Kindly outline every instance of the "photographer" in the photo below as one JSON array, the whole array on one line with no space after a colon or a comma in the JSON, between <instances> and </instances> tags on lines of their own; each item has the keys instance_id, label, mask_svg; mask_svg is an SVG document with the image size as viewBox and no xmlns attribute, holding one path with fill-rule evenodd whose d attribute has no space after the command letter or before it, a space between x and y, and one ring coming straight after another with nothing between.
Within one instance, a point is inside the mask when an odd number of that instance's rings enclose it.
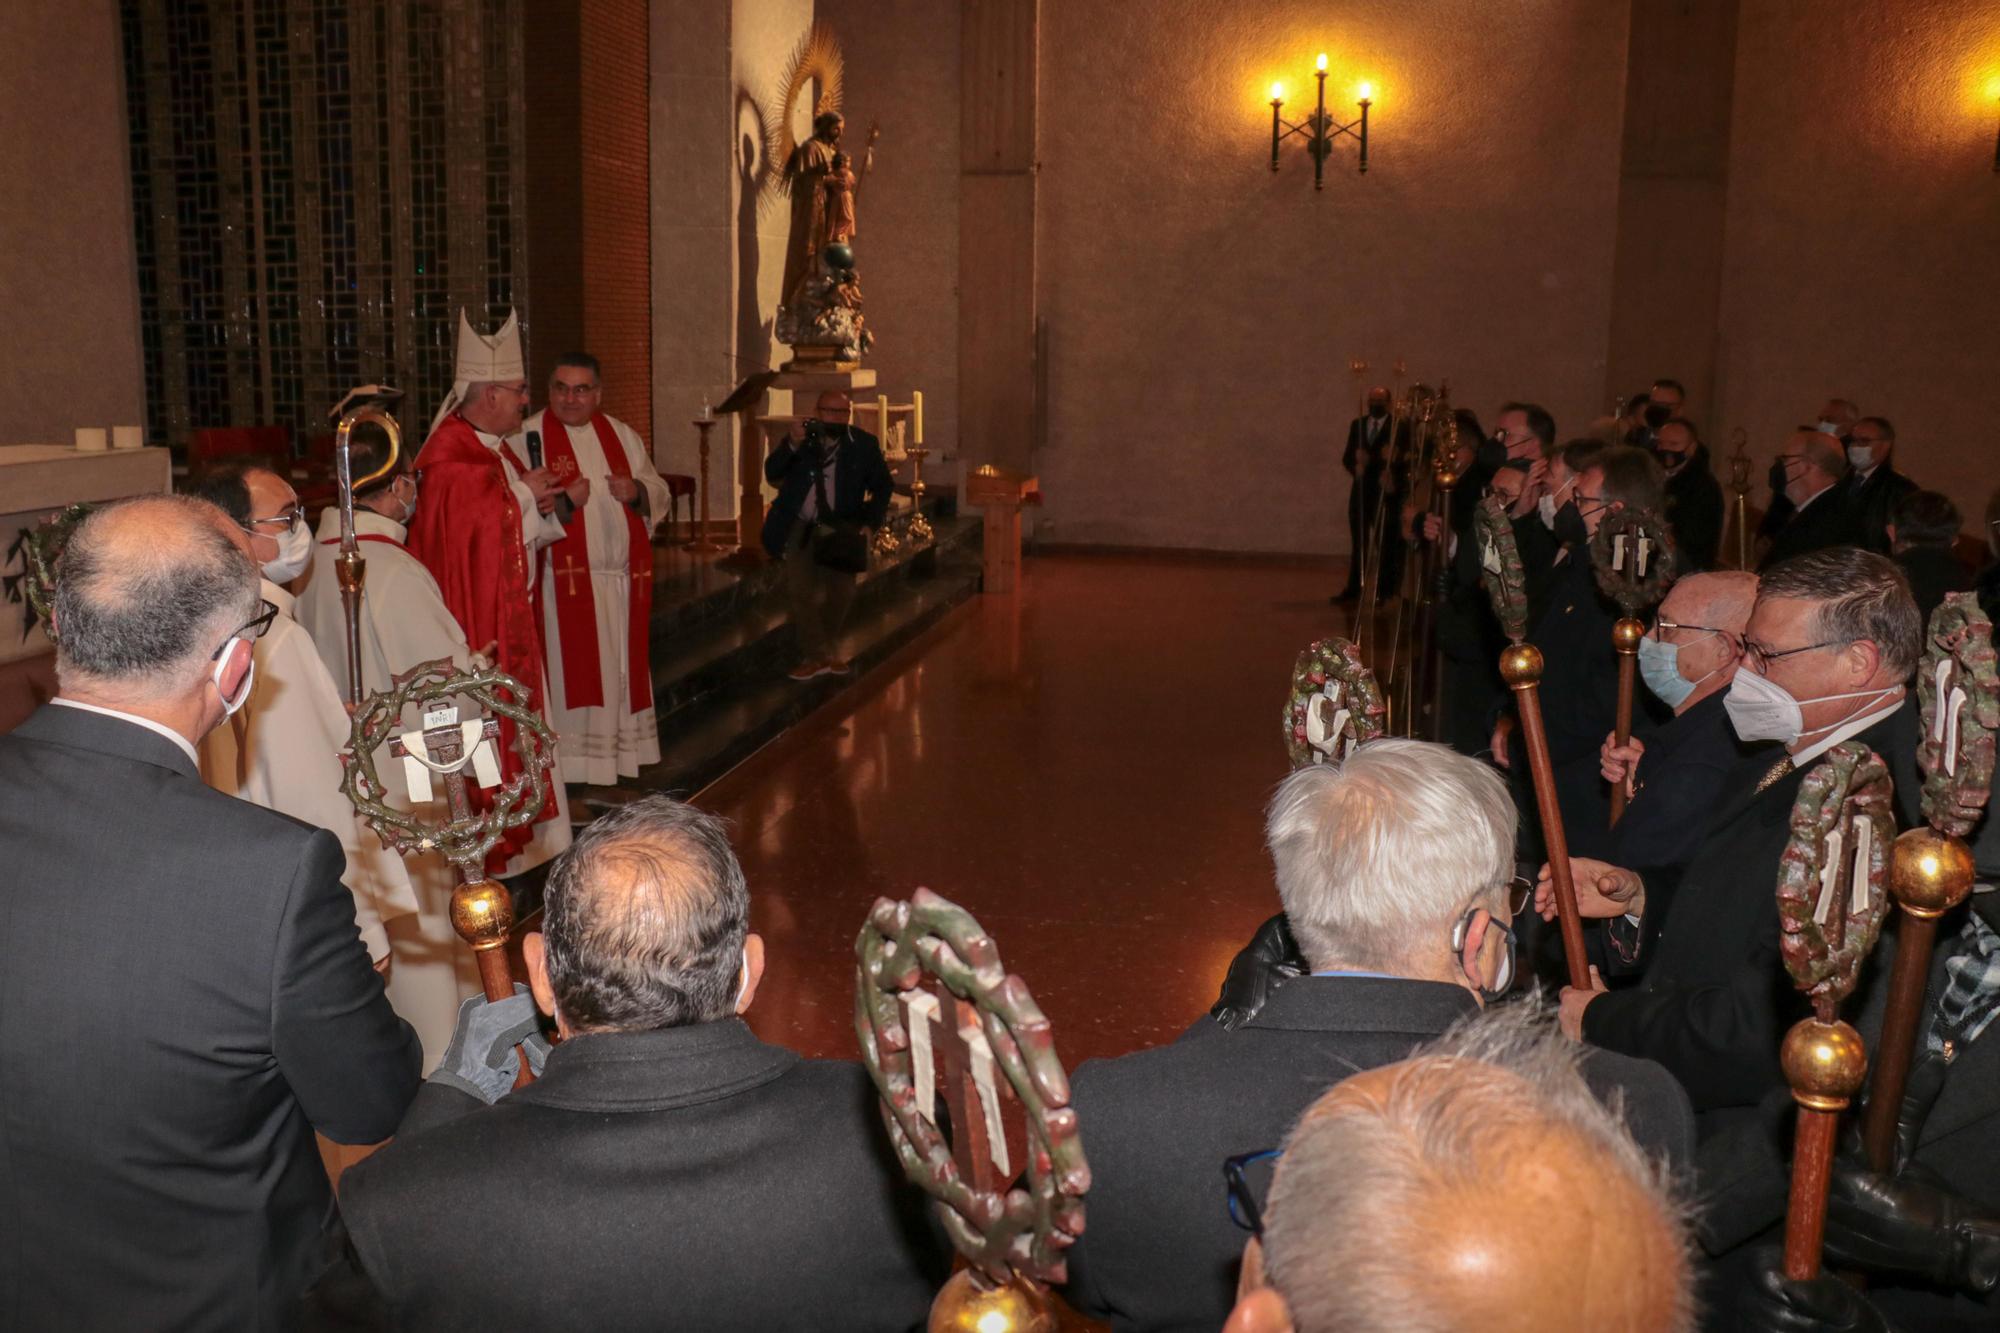
<instances>
[{"instance_id":1,"label":"photographer","mask_svg":"<svg viewBox=\"0 0 2000 1333\"><path fill-rule=\"evenodd\" d=\"M818 396L813 417L793 424L791 433L779 442L765 462L765 478L778 489L761 534L766 552L785 563L785 584L792 619L803 655L789 677L800 682L824 674L845 675L851 668L838 654L836 637L851 605L859 574L867 568L871 539L887 515L893 482L876 437L851 427L852 403L845 393L829 390Z\"/></svg>"}]
</instances>

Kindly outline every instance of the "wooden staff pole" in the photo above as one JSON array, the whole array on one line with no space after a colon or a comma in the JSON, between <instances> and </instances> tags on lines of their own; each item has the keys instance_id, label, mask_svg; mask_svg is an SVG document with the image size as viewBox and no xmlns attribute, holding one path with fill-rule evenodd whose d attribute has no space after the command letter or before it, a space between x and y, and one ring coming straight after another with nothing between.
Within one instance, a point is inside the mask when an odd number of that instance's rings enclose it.
<instances>
[{"instance_id":1,"label":"wooden staff pole","mask_svg":"<svg viewBox=\"0 0 2000 1333\"><path fill-rule=\"evenodd\" d=\"M1588 963L1562 820L1539 702L1538 686L1545 666L1541 652L1531 644L1516 643L1504 651L1499 662L1502 678L1515 695L1520 728L1530 764L1531 776L1549 865L1570 982L1577 989L1590 989Z\"/></svg>"},{"instance_id":2,"label":"wooden staff pole","mask_svg":"<svg viewBox=\"0 0 2000 1333\"><path fill-rule=\"evenodd\" d=\"M1880 1173L1893 1171L1899 1115L1924 1000L1939 917L1964 901L1971 891L1975 875L1974 861L1963 842L1923 826L1903 833L1891 847L1888 885L1902 912L1885 1013L1871 1075L1863 1138L1871 1167Z\"/></svg>"},{"instance_id":3,"label":"wooden staff pole","mask_svg":"<svg viewBox=\"0 0 2000 1333\"><path fill-rule=\"evenodd\" d=\"M1614 740L1616 746L1623 747L1630 742L1638 645L1645 632L1645 623L1629 615L1618 620L1613 626L1612 641L1617 657L1617 695ZM1626 779L1616 784L1611 793L1610 826L1615 827L1623 815L1630 797L1631 776L1628 772Z\"/></svg>"},{"instance_id":4,"label":"wooden staff pole","mask_svg":"<svg viewBox=\"0 0 2000 1333\"><path fill-rule=\"evenodd\" d=\"M1844 1022L1814 1016L1797 1023L1786 1036L1781 1054L1782 1066L1799 1108L1784 1240L1784 1272L1789 1279L1802 1282L1819 1274L1828 1192L1839 1117L1866 1077L1867 1056L1859 1034Z\"/></svg>"}]
</instances>

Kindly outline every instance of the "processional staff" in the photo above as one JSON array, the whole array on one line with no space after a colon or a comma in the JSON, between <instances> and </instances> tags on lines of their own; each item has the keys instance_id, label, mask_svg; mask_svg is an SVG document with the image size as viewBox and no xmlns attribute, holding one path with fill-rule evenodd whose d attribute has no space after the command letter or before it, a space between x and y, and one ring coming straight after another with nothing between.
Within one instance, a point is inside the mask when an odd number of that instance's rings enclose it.
<instances>
[{"instance_id":1,"label":"processional staff","mask_svg":"<svg viewBox=\"0 0 2000 1333\"><path fill-rule=\"evenodd\" d=\"M1044 1285L1067 1280L1065 1251L1084 1230L1084 1201L1091 1180L1066 1074L1055 1052L1051 1027L1021 978L1004 970L994 941L964 909L921 887L907 902L877 899L857 940L856 1028L864 1063L878 1091L893 1146L907 1177L932 1197L945 1230L967 1265L949 1281L933 1303L929 1328L1055 1333L1058 1324ZM1001 1109L1003 1101L1021 1106L1026 1160L1015 1168ZM954 1138L946 1141L934 1112L940 1072Z\"/></svg>"},{"instance_id":2,"label":"processional staff","mask_svg":"<svg viewBox=\"0 0 2000 1333\"><path fill-rule=\"evenodd\" d=\"M1782 857L1777 891L1781 955L1795 985L1810 998L1814 1013L1793 1026L1784 1039L1780 1061L1799 1109L1782 1261L1787 1278L1802 1281L1818 1275L1838 1120L1865 1079L1868 1058L1859 1032L1838 1018L1839 1005L1854 989L1861 968L1880 931L1886 905L1882 884L1894 835L1893 794L1885 764L1866 745L1851 740L1836 746L1803 778L1791 817L1791 834Z\"/></svg>"},{"instance_id":3,"label":"processional staff","mask_svg":"<svg viewBox=\"0 0 2000 1333\"><path fill-rule=\"evenodd\" d=\"M1373 516L1361 536L1361 586L1352 637L1366 655L1371 645L1379 652L1379 640L1374 622L1380 605L1379 579L1386 551L1388 501L1412 435L1418 395L1429 392L1425 385L1414 385L1406 395L1399 387L1405 364L1400 358L1395 365L1397 392L1392 396L1386 438L1382 443L1382 458L1378 473L1379 481ZM1364 466L1357 472L1356 485L1364 478L1368 469Z\"/></svg>"},{"instance_id":4,"label":"processional staff","mask_svg":"<svg viewBox=\"0 0 2000 1333\"><path fill-rule=\"evenodd\" d=\"M1995 732L2000 729L2000 680L1996 676L1993 628L1972 593L1950 593L1933 614L1928 629L1928 648L1916 678L1924 734L1916 756L1924 778L1921 802L1925 823L1897 837L1890 860L1889 888L1901 912L1885 1013L1870 1083L1863 1139L1871 1167L1879 1173L1893 1171L1899 1116L1923 1005L1939 919L1970 895L1976 868L1965 841L1989 804L1995 764Z\"/></svg>"},{"instance_id":5,"label":"processional staff","mask_svg":"<svg viewBox=\"0 0 2000 1333\"><path fill-rule=\"evenodd\" d=\"M1510 646L1503 650L1499 665L1502 678L1515 695L1523 743L1526 748L1571 986L1583 991L1592 987L1560 807L1556 793L1538 689L1545 662L1538 648L1526 642L1527 598L1525 570L1503 498L1497 494L1484 497L1474 515L1474 539L1480 543L1481 577Z\"/></svg>"},{"instance_id":6,"label":"processional staff","mask_svg":"<svg viewBox=\"0 0 2000 1333\"><path fill-rule=\"evenodd\" d=\"M1429 659L1435 636L1436 588L1442 542L1426 542L1422 545L1422 559L1406 561L1391 653L1392 716L1400 721L1399 734L1410 738L1419 735L1418 712L1430 699ZM1415 513L1448 521L1449 488L1455 484L1456 419L1448 401L1447 382L1422 404L1410 466L1412 508ZM1407 638L1404 633L1404 607L1413 607Z\"/></svg>"},{"instance_id":7,"label":"processional staff","mask_svg":"<svg viewBox=\"0 0 2000 1333\"><path fill-rule=\"evenodd\" d=\"M1677 575L1677 556L1670 529L1664 520L1646 508L1628 507L1606 515L1590 543L1589 552L1599 590L1621 608L1621 618L1613 625L1612 640L1618 667L1614 743L1621 748L1630 742L1635 693L1636 653L1646 628L1638 612L1661 603ZM1621 819L1631 794L1630 775L1611 791L1610 825L1614 826Z\"/></svg>"},{"instance_id":8,"label":"processional staff","mask_svg":"<svg viewBox=\"0 0 2000 1333\"><path fill-rule=\"evenodd\" d=\"M529 692L510 676L476 658L473 669L459 672L448 658L427 662L392 677L391 689L368 696L355 711L349 745L342 753L342 791L386 846L407 857L436 851L455 867L460 881L448 908L454 930L472 948L486 999L495 1002L511 998L514 984L504 949L514 926L514 907L508 889L484 874L484 859L506 831L534 822L546 801L555 738L540 717L525 705ZM403 762L413 806L432 801L431 775L443 782L450 817L437 824L388 803L374 755L385 743L392 757ZM496 748L501 716L513 721L523 771L502 785ZM481 787L491 791L483 811L475 811L465 780L468 766ZM462 697L485 707L486 715L461 722L453 699ZM412 704L420 710L424 725L419 731L401 731L404 709ZM517 1088L533 1078L524 1051L516 1079Z\"/></svg>"},{"instance_id":9,"label":"processional staff","mask_svg":"<svg viewBox=\"0 0 2000 1333\"><path fill-rule=\"evenodd\" d=\"M337 421L334 444L340 525L340 545L334 563L340 591L345 625L348 703L357 709L363 701L363 680L359 618L365 580L365 559L361 556L354 521L354 493L394 471L401 451L401 430L388 409L402 397L401 390L370 384L354 389L328 414ZM375 471L357 480L351 474L351 437L354 427L364 421L376 421L386 434L389 446L385 460Z\"/></svg>"}]
</instances>

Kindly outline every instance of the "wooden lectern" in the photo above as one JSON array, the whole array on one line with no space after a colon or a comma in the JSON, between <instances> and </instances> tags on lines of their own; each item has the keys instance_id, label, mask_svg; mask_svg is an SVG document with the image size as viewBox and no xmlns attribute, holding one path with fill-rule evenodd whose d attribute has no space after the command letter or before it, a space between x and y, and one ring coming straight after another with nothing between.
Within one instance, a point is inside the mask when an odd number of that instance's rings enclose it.
<instances>
[{"instance_id":1,"label":"wooden lectern","mask_svg":"<svg viewBox=\"0 0 2000 1333\"><path fill-rule=\"evenodd\" d=\"M984 593L1014 592L1018 583L1021 555L1021 510L1029 495L1040 489L1037 477L985 464L970 472L964 502L983 510Z\"/></svg>"}]
</instances>

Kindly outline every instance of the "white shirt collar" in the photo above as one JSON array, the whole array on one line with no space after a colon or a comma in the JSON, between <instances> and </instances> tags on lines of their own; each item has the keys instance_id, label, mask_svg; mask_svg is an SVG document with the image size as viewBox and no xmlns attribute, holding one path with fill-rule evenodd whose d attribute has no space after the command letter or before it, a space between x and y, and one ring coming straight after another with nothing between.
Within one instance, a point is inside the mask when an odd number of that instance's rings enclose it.
<instances>
[{"instance_id":1,"label":"white shirt collar","mask_svg":"<svg viewBox=\"0 0 2000 1333\"><path fill-rule=\"evenodd\" d=\"M1906 688L1899 686L1888 701L1841 725L1819 741L1792 756L1794 768L1800 770L1838 744L1854 736L1901 707L1907 696Z\"/></svg>"},{"instance_id":2,"label":"white shirt collar","mask_svg":"<svg viewBox=\"0 0 2000 1333\"><path fill-rule=\"evenodd\" d=\"M129 713L60 696L56 696L49 701L53 704L114 718L133 724L156 733L170 740L183 752L198 771L199 759L195 748L185 736L154 720Z\"/></svg>"},{"instance_id":3,"label":"white shirt collar","mask_svg":"<svg viewBox=\"0 0 2000 1333\"><path fill-rule=\"evenodd\" d=\"M354 521L356 534L379 535L388 537L399 544L404 544L408 538L405 526L369 509L357 505L354 510ZM322 543L330 539L337 541L340 533L340 521L338 505L330 505L321 513L317 534Z\"/></svg>"},{"instance_id":4,"label":"white shirt collar","mask_svg":"<svg viewBox=\"0 0 2000 1333\"><path fill-rule=\"evenodd\" d=\"M262 597L277 607L281 615L289 619L295 619L296 598L290 593L267 578L260 579Z\"/></svg>"}]
</instances>

